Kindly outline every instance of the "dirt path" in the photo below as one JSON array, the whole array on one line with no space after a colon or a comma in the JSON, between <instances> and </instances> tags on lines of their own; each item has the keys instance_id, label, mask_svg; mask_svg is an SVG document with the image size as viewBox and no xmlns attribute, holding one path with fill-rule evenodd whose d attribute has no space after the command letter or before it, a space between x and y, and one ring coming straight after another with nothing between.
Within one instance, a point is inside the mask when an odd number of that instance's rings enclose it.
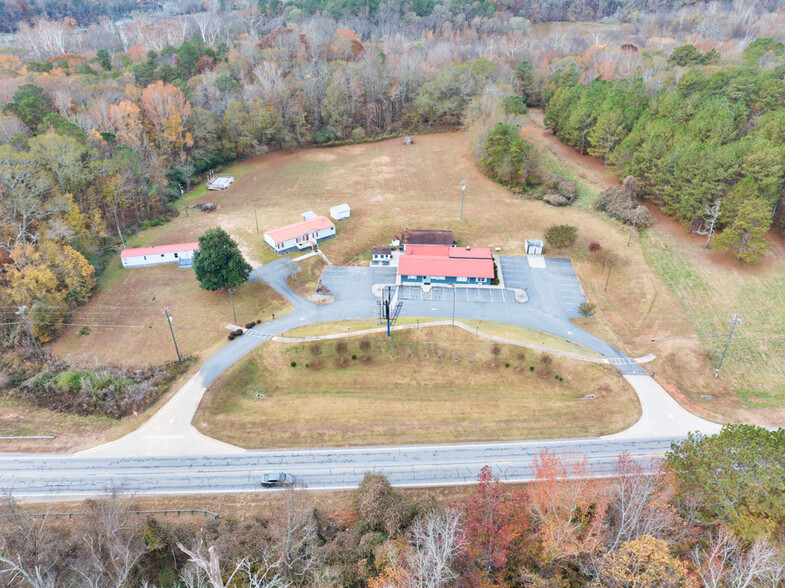
<instances>
[{"instance_id":1,"label":"dirt path","mask_svg":"<svg viewBox=\"0 0 785 588\"><path fill-rule=\"evenodd\" d=\"M610 185L620 185L615 177L598 158L588 155L580 155L576 150L560 141L551 130L544 128L544 110L537 108L533 108L529 110L530 123L522 129L522 134L541 148L546 148L563 162L568 164L572 168L576 170L576 176L600 190Z\"/></svg>"}]
</instances>

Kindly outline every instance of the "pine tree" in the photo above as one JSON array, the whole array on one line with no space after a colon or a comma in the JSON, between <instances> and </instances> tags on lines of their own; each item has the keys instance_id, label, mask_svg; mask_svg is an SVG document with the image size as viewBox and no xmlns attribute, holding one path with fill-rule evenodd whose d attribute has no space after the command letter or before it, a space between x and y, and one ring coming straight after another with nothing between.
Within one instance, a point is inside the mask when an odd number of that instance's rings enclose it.
<instances>
[{"instance_id":1,"label":"pine tree","mask_svg":"<svg viewBox=\"0 0 785 588\"><path fill-rule=\"evenodd\" d=\"M234 287L246 281L252 269L243 257L237 245L223 229L219 227L206 231L199 239L199 250L194 253L193 265L197 279L204 290L212 291Z\"/></svg>"}]
</instances>

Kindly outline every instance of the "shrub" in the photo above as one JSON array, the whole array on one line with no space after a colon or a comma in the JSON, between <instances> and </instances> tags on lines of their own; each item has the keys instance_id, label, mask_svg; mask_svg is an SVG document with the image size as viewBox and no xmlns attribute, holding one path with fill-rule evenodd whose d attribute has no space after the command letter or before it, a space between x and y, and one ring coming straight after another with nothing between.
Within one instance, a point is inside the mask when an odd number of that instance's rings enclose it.
<instances>
[{"instance_id":1,"label":"shrub","mask_svg":"<svg viewBox=\"0 0 785 588\"><path fill-rule=\"evenodd\" d=\"M599 242L595 241L591 241L588 246L588 248L589 252L594 253L595 253L601 250L601 246Z\"/></svg>"},{"instance_id":2,"label":"shrub","mask_svg":"<svg viewBox=\"0 0 785 588\"><path fill-rule=\"evenodd\" d=\"M573 225L552 225L545 230L544 237L545 241L551 246L557 249L562 249L570 247L574 244L577 239L577 228Z\"/></svg>"},{"instance_id":3,"label":"shrub","mask_svg":"<svg viewBox=\"0 0 785 588\"><path fill-rule=\"evenodd\" d=\"M648 227L654 219L646 207L641 207L636 220L635 214L639 205L635 199L640 190L640 186L634 177L628 176L620 187L610 187L603 191L595 201L593 207L598 210L626 224L632 224L634 219L637 227Z\"/></svg>"},{"instance_id":4,"label":"shrub","mask_svg":"<svg viewBox=\"0 0 785 588\"><path fill-rule=\"evenodd\" d=\"M354 497L354 505L359 515L359 523L367 530L383 533L390 537L394 536L411 522L413 513L407 502L405 495L400 491L391 487L385 475L367 472L362 480Z\"/></svg>"},{"instance_id":5,"label":"shrub","mask_svg":"<svg viewBox=\"0 0 785 588\"><path fill-rule=\"evenodd\" d=\"M523 98L519 96L511 95L506 97L502 100L502 104L505 114L510 115L525 115L529 111Z\"/></svg>"},{"instance_id":6,"label":"shrub","mask_svg":"<svg viewBox=\"0 0 785 588\"><path fill-rule=\"evenodd\" d=\"M312 133L311 137L313 142L317 144L322 144L334 141L337 137L334 132L330 129L325 127L317 130Z\"/></svg>"},{"instance_id":7,"label":"shrub","mask_svg":"<svg viewBox=\"0 0 785 588\"><path fill-rule=\"evenodd\" d=\"M357 355L356 354L352 354L351 356L352 360L356 360L357 359Z\"/></svg>"},{"instance_id":8,"label":"shrub","mask_svg":"<svg viewBox=\"0 0 785 588\"><path fill-rule=\"evenodd\" d=\"M361 142L365 140L366 134L365 130L361 127L357 127L351 131L350 137L353 142Z\"/></svg>"},{"instance_id":9,"label":"shrub","mask_svg":"<svg viewBox=\"0 0 785 588\"><path fill-rule=\"evenodd\" d=\"M234 331L234 335L238 337L243 335L243 331L242 329L238 329Z\"/></svg>"},{"instance_id":10,"label":"shrub","mask_svg":"<svg viewBox=\"0 0 785 588\"><path fill-rule=\"evenodd\" d=\"M534 366L530 366L529 368L530 372L534 372L535 371L535 367Z\"/></svg>"},{"instance_id":11,"label":"shrub","mask_svg":"<svg viewBox=\"0 0 785 588\"><path fill-rule=\"evenodd\" d=\"M257 325L260 324L261 324L262 320L260 319L258 319L255 321Z\"/></svg>"},{"instance_id":12,"label":"shrub","mask_svg":"<svg viewBox=\"0 0 785 588\"><path fill-rule=\"evenodd\" d=\"M292 361L290 364L291 367L294 368L295 368L297 364L296 361Z\"/></svg>"},{"instance_id":13,"label":"shrub","mask_svg":"<svg viewBox=\"0 0 785 588\"><path fill-rule=\"evenodd\" d=\"M77 335L80 336L84 336L88 335L92 332L91 331L90 327L86 326L84 326L78 331Z\"/></svg>"},{"instance_id":14,"label":"shrub","mask_svg":"<svg viewBox=\"0 0 785 588\"><path fill-rule=\"evenodd\" d=\"M578 305L578 310L579 314L583 317L592 317L594 314L596 308L595 304L587 302L583 302Z\"/></svg>"},{"instance_id":15,"label":"shrub","mask_svg":"<svg viewBox=\"0 0 785 588\"><path fill-rule=\"evenodd\" d=\"M235 336L234 332L230 332L232 333L229 333L228 338L230 340L234 340Z\"/></svg>"},{"instance_id":16,"label":"shrub","mask_svg":"<svg viewBox=\"0 0 785 588\"><path fill-rule=\"evenodd\" d=\"M509 368L510 367L510 363L509 362L505 362L505 368Z\"/></svg>"},{"instance_id":17,"label":"shrub","mask_svg":"<svg viewBox=\"0 0 785 588\"><path fill-rule=\"evenodd\" d=\"M256 324L256 322L248 322L250 323L246 323L245 327L246 329L250 329L254 327Z\"/></svg>"}]
</instances>

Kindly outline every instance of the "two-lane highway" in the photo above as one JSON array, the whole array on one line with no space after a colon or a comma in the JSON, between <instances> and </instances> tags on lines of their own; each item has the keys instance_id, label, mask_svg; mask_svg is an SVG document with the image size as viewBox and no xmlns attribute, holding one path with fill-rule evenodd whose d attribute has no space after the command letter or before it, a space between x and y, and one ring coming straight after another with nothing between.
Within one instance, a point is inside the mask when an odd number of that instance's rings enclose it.
<instances>
[{"instance_id":1,"label":"two-lane highway","mask_svg":"<svg viewBox=\"0 0 785 588\"><path fill-rule=\"evenodd\" d=\"M427 486L473 483L483 465L490 465L496 474L508 482L523 482L533 479L532 463L542 449L548 449L570 461L588 459L591 476L610 475L620 454L626 451L636 461L647 463L662 456L670 447L670 440L610 440L593 438L569 440L419 446L367 447L352 449L285 450L259 451L221 456L144 457L20 456L0 459L0 490L27 499L75 498L99 495L112 488L135 494L168 494L229 493L261 490L259 482L263 473L281 471L293 474L298 481L311 488L326 489L355 488L367 470L385 474L394 486Z\"/></svg>"}]
</instances>

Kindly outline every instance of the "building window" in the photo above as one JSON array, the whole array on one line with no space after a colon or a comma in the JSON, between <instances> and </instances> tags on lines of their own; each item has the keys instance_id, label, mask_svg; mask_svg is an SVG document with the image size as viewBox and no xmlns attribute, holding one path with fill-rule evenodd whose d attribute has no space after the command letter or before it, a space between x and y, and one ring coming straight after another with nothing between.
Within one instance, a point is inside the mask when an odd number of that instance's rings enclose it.
<instances>
[{"instance_id":1,"label":"building window","mask_svg":"<svg viewBox=\"0 0 785 588\"><path fill-rule=\"evenodd\" d=\"M178 253L174 253L174 257L177 258L178 258Z\"/></svg>"},{"instance_id":2,"label":"building window","mask_svg":"<svg viewBox=\"0 0 785 588\"><path fill-rule=\"evenodd\" d=\"M164 257L166 255L164 254L160 254L161 257Z\"/></svg>"},{"instance_id":3,"label":"building window","mask_svg":"<svg viewBox=\"0 0 785 588\"><path fill-rule=\"evenodd\" d=\"M410 280L417 280L418 278L419 277L414 275L410 275L406 277Z\"/></svg>"},{"instance_id":4,"label":"building window","mask_svg":"<svg viewBox=\"0 0 785 588\"><path fill-rule=\"evenodd\" d=\"M445 280L445 277L443 276L431 276L431 279L434 280Z\"/></svg>"},{"instance_id":5,"label":"building window","mask_svg":"<svg viewBox=\"0 0 785 588\"><path fill-rule=\"evenodd\" d=\"M478 284L484 284L486 282L486 278L477 278L476 280Z\"/></svg>"},{"instance_id":6,"label":"building window","mask_svg":"<svg viewBox=\"0 0 785 588\"><path fill-rule=\"evenodd\" d=\"M457 276L457 282L468 282L468 278L463 276L459 276L458 278Z\"/></svg>"}]
</instances>

